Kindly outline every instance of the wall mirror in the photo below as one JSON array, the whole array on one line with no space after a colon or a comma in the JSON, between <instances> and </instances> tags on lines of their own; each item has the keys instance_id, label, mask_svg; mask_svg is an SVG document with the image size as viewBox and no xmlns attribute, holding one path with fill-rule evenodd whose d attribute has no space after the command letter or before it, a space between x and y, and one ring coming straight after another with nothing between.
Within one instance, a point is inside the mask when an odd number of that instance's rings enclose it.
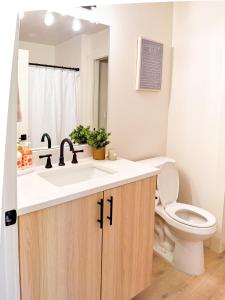
<instances>
[{"instance_id":1,"label":"wall mirror","mask_svg":"<svg viewBox=\"0 0 225 300\"><path fill-rule=\"evenodd\" d=\"M26 12L20 22L18 65L18 73L19 95L17 117L17 138L24 134L28 136L31 148L35 149L47 147L46 143L41 143L41 135L46 132L50 135L53 147L58 147L62 139L68 136L75 127L80 124L94 128L102 127L106 128L107 120L108 69L109 51L109 37L110 31L107 25L94 23L67 15L42 10L38 11Z\"/></svg>"}]
</instances>

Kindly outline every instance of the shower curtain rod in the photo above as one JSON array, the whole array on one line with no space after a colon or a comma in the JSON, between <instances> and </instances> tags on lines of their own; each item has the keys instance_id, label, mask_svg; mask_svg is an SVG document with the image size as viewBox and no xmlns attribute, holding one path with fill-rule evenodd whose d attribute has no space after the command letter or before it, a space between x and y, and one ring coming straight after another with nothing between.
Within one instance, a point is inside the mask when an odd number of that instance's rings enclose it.
<instances>
[{"instance_id":1,"label":"shower curtain rod","mask_svg":"<svg viewBox=\"0 0 225 300\"><path fill-rule=\"evenodd\" d=\"M58 66L43 64L33 63L29 63L29 65L38 66L46 67L55 68L69 70L80 71L80 68L74 68L68 67Z\"/></svg>"}]
</instances>

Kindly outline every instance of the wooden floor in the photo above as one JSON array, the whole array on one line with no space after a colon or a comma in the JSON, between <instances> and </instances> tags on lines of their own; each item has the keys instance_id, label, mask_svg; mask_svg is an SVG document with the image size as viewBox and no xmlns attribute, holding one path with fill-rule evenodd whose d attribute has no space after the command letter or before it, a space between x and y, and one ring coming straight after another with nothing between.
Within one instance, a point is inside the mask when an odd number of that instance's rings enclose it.
<instances>
[{"instance_id":1,"label":"wooden floor","mask_svg":"<svg viewBox=\"0 0 225 300\"><path fill-rule=\"evenodd\" d=\"M153 279L152 286L133 299L134 300L159 300L163 299L170 300L225 300L225 252L222 254L217 254L207 249L205 250L206 272L200 276L190 276L177 271L155 254L153 262Z\"/></svg>"}]
</instances>

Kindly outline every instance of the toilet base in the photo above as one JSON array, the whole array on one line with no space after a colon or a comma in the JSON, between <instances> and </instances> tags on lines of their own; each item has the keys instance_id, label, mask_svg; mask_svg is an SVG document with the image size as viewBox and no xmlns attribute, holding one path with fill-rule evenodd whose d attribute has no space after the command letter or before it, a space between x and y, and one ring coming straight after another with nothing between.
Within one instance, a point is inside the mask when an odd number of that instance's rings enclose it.
<instances>
[{"instance_id":1,"label":"toilet base","mask_svg":"<svg viewBox=\"0 0 225 300\"><path fill-rule=\"evenodd\" d=\"M208 228L202 228L186 226L184 224L176 222L166 214L164 209L161 205L156 207L155 223L155 227L154 231L155 235L154 240L154 248L155 252L159 254L163 258L172 265L178 270L186 273L192 275L199 275L205 272L204 260L204 252L203 241L211 237L216 231L216 225Z\"/></svg>"},{"instance_id":2,"label":"toilet base","mask_svg":"<svg viewBox=\"0 0 225 300\"><path fill-rule=\"evenodd\" d=\"M168 253L158 245L156 243L154 246L154 251L160 256L172 265L179 271L184 272L190 275L199 275L203 273L204 273L205 269L204 264L204 253L203 242L201 241L195 241L195 242L183 240L176 239L173 253Z\"/></svg>"},{"instance_id":3,"label":"toilet base","mask_svg":"<svg viewBox=\"0 0 225 300\"><path fill-rule=\"evenodd\" d=\"M196 241L192 242L192 241L181 240L177 239L175 243L175 246L173 259L172 263L177 270L184 272L191 275L199 275L203 273L204 273L205 269L204 264L204 254L203 241Z\"/></svg>"}]
</instances>

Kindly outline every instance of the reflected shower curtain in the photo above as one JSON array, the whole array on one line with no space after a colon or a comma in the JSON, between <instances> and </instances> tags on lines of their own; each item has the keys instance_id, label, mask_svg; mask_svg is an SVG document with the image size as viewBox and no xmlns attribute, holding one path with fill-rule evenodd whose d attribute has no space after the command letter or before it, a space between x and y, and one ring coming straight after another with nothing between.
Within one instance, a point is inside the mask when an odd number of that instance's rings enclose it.
<instances>
[{"instance_id":1,"label":"reflected shower curtain","mask_svg":"<svg viewBox=\"0 0 225 300\"><path fill-rule=\"evenodd\" d=\"M28 116L28 133L31 143L31 148L36 148L43 147L43 143L40 142L42 134L46 131L51 137L53 146L59 145L62 139L68 136L75 126L77 126L79 122L78 115L78 109L80 98L79 94L80 76L79 72L69 70L36 66L29 66L29 71Z\"/></svg>"}]
</instances>

